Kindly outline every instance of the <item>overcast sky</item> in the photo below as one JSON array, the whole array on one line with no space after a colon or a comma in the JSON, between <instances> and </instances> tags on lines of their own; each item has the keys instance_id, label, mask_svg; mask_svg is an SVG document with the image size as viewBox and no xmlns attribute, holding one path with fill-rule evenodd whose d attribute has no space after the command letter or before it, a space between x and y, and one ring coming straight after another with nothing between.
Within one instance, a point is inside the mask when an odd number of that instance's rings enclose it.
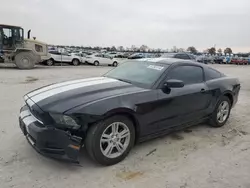
<instances>
[{"instance_id":1,"label":"overcast sky","mask_svg":"<svg viewBox=\"0 0 250 188\"><path fill-rule=\"evenodd\" d=\"M0 8L0 23L11 24L23 26L25 30L32 29L32 36L36 36L38 40L41 40L50 44L94 46L118 46L122 45L128 47L132 45L138 46L145 44L152 48L158 48L169 49L175 46L185 48L192 45L201 50L215 45L218 48L232 47L233 51L239 51L250 52L250 0L144 0L12 0L4 1L2 0Z\"/></svg>"}]
</instances>

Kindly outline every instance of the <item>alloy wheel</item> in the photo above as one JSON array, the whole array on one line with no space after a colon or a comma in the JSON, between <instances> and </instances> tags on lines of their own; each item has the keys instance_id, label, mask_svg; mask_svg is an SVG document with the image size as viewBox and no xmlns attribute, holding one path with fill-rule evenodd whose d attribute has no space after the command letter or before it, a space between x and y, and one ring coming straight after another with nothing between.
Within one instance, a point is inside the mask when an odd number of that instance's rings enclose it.
<instances>
[{"instance_id":1,"label":"alloy wheel","mask_svg":"<svg viewBox=\"0 0 250 188\"><path fill-rule=\"evenodd\" d=\"M100 141L100 148L103 155L108 158L116 158L122 155L126 150L130 142L130 131L126 124L125 124L121 122L115 122L111 124L103 131Z\"/></svg>"},{"instance_id":2,"label":"alloy wheel","mask_svg":"<svg viewBox=\"0 0 250 188\"><path fill-rule=\"evenodd\" d=\"M47 59L47 64L48 66L52 66L53 64L53 60L49 59L48 61Z\"/></svg>"},{"instance_id":3,"label":"alloy wheel","mask_svg":"<svg viewBox=\"0 0 250 188\"><path fill-rule=\"evenodd\" d=\"M217 113L217 120L219 123L223 123L228 118L230 105L229 105L228 101L222 101L218 108Z\"/></svg>"}]
</instances>

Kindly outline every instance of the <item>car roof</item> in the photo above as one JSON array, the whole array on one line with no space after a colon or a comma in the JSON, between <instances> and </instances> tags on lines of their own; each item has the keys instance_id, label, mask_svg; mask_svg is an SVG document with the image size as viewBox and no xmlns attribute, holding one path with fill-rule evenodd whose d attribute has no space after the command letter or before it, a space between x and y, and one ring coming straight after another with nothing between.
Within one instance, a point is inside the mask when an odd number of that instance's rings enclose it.
<instances>
[{"instance_id":1,"label":"car roof","mask_svg":"<svg viewBox=\"0 0 250 188\"><path fill-rule=\"evenodd\" d=\"M135 61L151 62L154 63L165 64L169 65L176 64L185 64L185 63L189 64L198 65L202 67L207 67L206 65L190 60L186 60L174 58L164 58L161 57L157 58L144 58L136 60Z\"/></svg>"}]
</instances>

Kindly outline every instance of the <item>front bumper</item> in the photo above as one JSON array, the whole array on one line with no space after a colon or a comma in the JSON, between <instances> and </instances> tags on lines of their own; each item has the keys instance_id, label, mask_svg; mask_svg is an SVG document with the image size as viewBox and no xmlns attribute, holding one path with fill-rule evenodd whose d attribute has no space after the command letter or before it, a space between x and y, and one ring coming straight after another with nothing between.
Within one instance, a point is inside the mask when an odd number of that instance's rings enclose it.
<instances>
[{"instance_id":1,"label":"front bumper","mask_svg":"<svg viewBox=\"0 0 250 188\"><path fill-rule=\"evenodd\" d=\"M72 135L68 132L59 129L53 128L55 127L44 126L42 122L35 118L30 111L26 105L21 110L19 117L19 124L22 131L26 137L29 143L36 151L45 156L49 157L63 160L75 163L79 163L78 157L81 145L82 138Z\"/></svg>"}]
</instances>

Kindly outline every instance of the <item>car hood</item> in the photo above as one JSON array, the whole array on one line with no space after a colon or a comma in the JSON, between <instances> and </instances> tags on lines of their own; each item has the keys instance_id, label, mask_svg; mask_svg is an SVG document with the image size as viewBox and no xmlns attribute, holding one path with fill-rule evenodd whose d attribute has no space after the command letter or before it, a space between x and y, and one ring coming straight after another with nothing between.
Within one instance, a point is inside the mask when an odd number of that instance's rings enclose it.
<instances>
[{"instance_id":1,"label":"car hood","mask_svg":"<svg viewBox=\"0 0 250 188\"><path fill-rule=\"evenodd\" d=\"M131 84L114 79L105 77L96 77L94 78L83 79L70 81L54 84L40 88L29 93L24 96L25 100L29 99L31 100L44 111L46 112L63 113L75 107L86 104L94 102L98 100L112 97L116 97L120 95L123 95L127 93L135 92L143 90L143 88L138 87Z\"/></svg>"}]
</instances>

